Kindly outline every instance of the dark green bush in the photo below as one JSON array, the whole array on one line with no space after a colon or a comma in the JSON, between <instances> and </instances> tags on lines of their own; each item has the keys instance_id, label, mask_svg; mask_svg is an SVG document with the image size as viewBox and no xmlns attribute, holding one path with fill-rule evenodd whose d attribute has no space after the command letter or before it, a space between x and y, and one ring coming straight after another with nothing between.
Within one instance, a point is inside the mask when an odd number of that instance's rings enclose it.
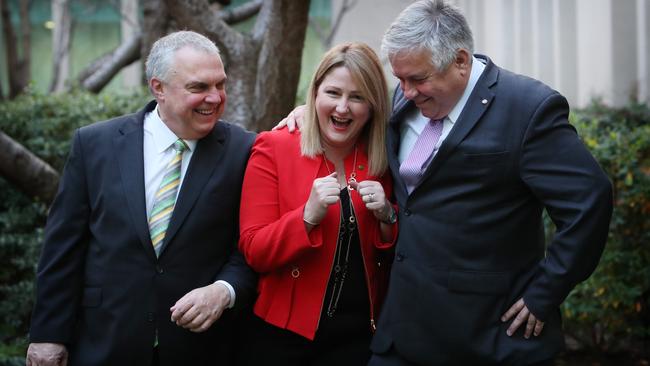
<instances>
[{"instance_id":1,"label":"dark green bush","mask_svg":"<svg viewBox=\"0 0 650 366\"><path fill-rule=\"evenodd\" d=\"M33 280L48 206L42 202L36 202L18 191L4 179L0 177L0 365L11 361L10 356L24 356L30 313L33 301ZM97 121L138 110L150 99L143 89L128 95L95 95L83 92L74 92L70 94L48 95L30 93L10 102L0 103L0 130L23 145L54 167L57 171L61 171L67 155L72 134L76 128Z\"/></svg>"},{"instance_id":2,"label":"dark green bush","mask_svg":"<svg viewBox=\"0 0 650 366\"><path fill-rule=\"evenodd\" d=\"M566 332L573 336L584 345L604 351L640 350L650 337L650 119L650 108L646 105L633 105L620 109L607 108L595 102L591 107L576 112L572 117L572 124L576 126L583 140L612 180L615 204L607 245L599 265L593 275L574 290L563 305Z\"/></svg>"}]
</instances>

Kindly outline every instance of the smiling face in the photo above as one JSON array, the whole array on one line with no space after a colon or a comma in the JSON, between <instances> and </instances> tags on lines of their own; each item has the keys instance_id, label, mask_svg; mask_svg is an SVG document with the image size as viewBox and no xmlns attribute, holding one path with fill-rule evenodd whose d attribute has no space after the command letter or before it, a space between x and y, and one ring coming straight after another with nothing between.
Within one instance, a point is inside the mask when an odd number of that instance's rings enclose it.
<instances>
[{"instance_id":1,"label":"smiling face","mask_svg":"<svg viewBox=\"0 0 650 366\"><path fill-rule=\"evenodd\" d=\"M158 102L158 106L161 119L179 138L188 139L199 139L210 133L223 113L226 101L226 93L225 88L226 76L222 62L218 54L213 54L188 47L184 47L175 52L169 74L166 82L156 78L151 79L150 86Z\"/></svg>"},{"instance_id":2,"label":"smiling face","mask_svg":"<svg viewBox=\"0 0 650 366\"><path fill-rule=\"evenodd\" d=\"M403 53L395 55L390 58L393 73L399 80L401 88L406 98L413 101L423 115L431 119L441 119L448 115L461 97L467 84L471 68L471 59L468 52L460 49L453 63L442 71L437 70L431 63L430 53L426 51Z\"/></svg>"},{"instance_id":3,"label":"smiling face","mask_svg":"<svg viewBox=\"0 0 650 366\"><path fill-rule=\"evenodd\" d=\"M368 103L361 94L348 69L342 65L330 70L324 78L318 88L315 101L315 107L321 138L321 143L325 149L337 149L345 151L352 149L367 122L370 116L370 108Z\"/></svg>"}]
</instances>

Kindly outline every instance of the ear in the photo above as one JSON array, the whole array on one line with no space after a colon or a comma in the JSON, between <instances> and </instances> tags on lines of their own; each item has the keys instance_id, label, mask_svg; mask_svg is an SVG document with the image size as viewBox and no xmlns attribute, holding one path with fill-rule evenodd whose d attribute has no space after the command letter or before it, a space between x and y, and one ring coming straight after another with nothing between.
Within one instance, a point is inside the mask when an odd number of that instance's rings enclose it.
<instances>
[{"instance_id":1,"label":"ear","mask_svg":"<svg viewBox=\"0 0 650 366\"><path fill-rule=\"evenodd\" d=\"M162 81L154 77L150 79L149 83L149 87L152 93L157 100L164 100L164 85Z\"/></svg>"},{"instance_id":2,"label":"ear","mask_svg":"<svg viewBox=\"0 0 650 366\"><path fill-rule=\"evenodd\" d=\"M454 61L454 64L463 73L468 72L471 70L471 65L472 55L465 49L461 49L457 51L456 57Z\"/></svg>"}]
</instances>

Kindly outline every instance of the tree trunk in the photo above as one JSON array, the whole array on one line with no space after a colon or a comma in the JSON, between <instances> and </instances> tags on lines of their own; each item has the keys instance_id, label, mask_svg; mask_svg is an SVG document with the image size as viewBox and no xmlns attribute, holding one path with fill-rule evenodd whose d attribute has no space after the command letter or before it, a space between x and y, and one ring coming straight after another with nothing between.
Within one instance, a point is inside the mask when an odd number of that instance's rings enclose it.
<instances>
[{"instance_id":1,"label":"tree trunk","mask_svg":"<svg viewBox=\"0 0 650 366\"><path fill-rule=\"evenodd\" d=\"M228 101L224 118L250 129L259 131L268 129L289 112L294 104L298 81L309 6L309 1L282 0L271 0L263 1L252 34L243 34L231 28L217 15L208 11L208 3L204 0L186 0L182 1L166 0L169 13L179 28L191 29L206 35L214 41L220 49L229 79L228 89Z\"/></svg>"},{"instance_id":2,"label":"tree trunk","mask_svg":"<svg viewBox=\"0 0 650 366\"><path fill-rule=\"evenodd\" d=\"M144 70L144 64L151 48L151 47L155 41L166 34L170 25L170 18L165 0L141 0L141 5L143 9L143 21L142 25L143 31L140 49L142 69Z\"/></svg>"},{"instance_id":3,"label":"tree trunk","mask_svg":"<svg viewBox=\"0 0 650 366\"><path fill-rule=\"evenodd\" d=\"M28 84L30 77L30 59L31 53L30 49L31 45L31 27L28 14L29 4L29 0L20 0L19 5L21 28L21 40L22 58L19 58L18 51L18 41L11 22L11 17L8 0L0 0L0 10L2 19L7 61L7 68L12 71L8 73L9 85L9 98L11 99L21 93Z\"/></svg>"},{"instance_id":4,"label":"tree trunk","mask_svg":"<svg viewBox=\"0 0 650 366\"><path fill-rule=\"evenodd\" d=\"M53 68L52 79L49 90L51 92L59 92L65 90L65 84L68 78L70 67L70 46L72 22L69 5L69 0L53 0L51 4L53 19L55 26L52 35L52 52Z\"/></svg>"},{"instance_id":5,"label":"tree trunk","mask_svg":"<svg viewBox=\"0 0 650 366\"><path fill-rule=\"evenodd\" d=\"M121 0L121 42L124 43L131 39L132 37L141 33L141 29L138 14L138 0ZM130 65L124 67L122 74L122 86L127 89L138 87L142 84L143 77L142 73L143 69L141 64L131 62ZM141 42L139 41L137 45L137 57L140 58L140 46Z\"/></svg>"},{"instance_id":6,"label":"tree trunk","mask_svg":"<svg viewBox=\"0 0 650 366\"><path fill-rule=\"evenodd\" d=\"M263 8L255 28L254 37L262 41L262 47L258 61L258 74L254 98L256 109L256 119L253 128L258 131L269 130L275 125L293 109L300 75L303 48L308 20L309 1L299 1L284 0L271 2L268 6ZM250 103L250 99L245 95L238 103Z\"/></svg>"},{"instance_id":7,"label":"tree trunk","mask_svg":"<svg viewBox=\"0 0 650 366\"><path fill-rule=\"evenodd\" d=\"M0 131L0 166L0 174L17 188L29 196L47 203L51 202L55 195L58 186L59 174L48 164L29 151L23 146Z\"/></svg>"}]
</instances>

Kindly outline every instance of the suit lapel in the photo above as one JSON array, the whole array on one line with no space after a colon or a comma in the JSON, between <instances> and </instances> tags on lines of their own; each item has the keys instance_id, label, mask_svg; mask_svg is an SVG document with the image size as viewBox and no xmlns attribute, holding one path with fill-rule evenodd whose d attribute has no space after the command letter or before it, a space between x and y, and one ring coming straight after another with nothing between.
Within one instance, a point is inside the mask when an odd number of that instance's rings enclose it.
<instances>
[{"instance_id":1,"label":"suit lapel","mask_svg":"<svg viewBox=\"0 0 650 366\"><path fill-rule=\"evenodd\" d=\"M144 184L143 130L144 115L155 107L155 102L151 102L142 110L138 113L128 118L118 130L118 135L114 138L115 152L119 168L123 188L130 213L138 236L145 250L154 261L156 257L151 242L148 225L146 210L146 204Z\"/></svg>"},{"instance_id":2,"label":"suit lapel","mask_svg":"<svg viewBox=\"0 0 650 366\"><path fill-rule=\"evenodd\" d=\"M163 242L160 256L162 256L168 245L180 228L203 190L207 182L212 175L218 165L220 160L224 158L224 153L228 139L227 138L229 131L224 124L217 122L212 133L197 142L196 148L186 172L166 234Z\"/></svg>"},{"instance_id":3,"label":"suit lapel","mask_svg":"<svg viewBox=\"0 0 650 366\"><path fill-rule=\"evenodd\" d=\"M479 121L481 117L491 104L495 96L490 89L497 81L498 75L498 69L488 58L486 68L476 84L459 117L449 134L443 142L438 152L425 172L421 182L427 179L444 164L445 160L451 155L456 148ZM416 186L413 192L419 188Z\"/></svg>"},{"instance_id":4,"label":"suit lapel","mask_svg":"<svg viewBox=\"0 0 650 366\"><path fill-rule=\"evenodd\" d=\"M399 86L396 97L396 102L393 108L393 112L389 122L387 137L387 147L389 167L392 173L394 184L394 191L398 202L405 202L408 195L406 186L402 178L399 173L400 164L399 163L398 157L400 142L400 131L401 123L406 112L416 106L405 98L404 98Z\"/></svg>"}]
</instances>

